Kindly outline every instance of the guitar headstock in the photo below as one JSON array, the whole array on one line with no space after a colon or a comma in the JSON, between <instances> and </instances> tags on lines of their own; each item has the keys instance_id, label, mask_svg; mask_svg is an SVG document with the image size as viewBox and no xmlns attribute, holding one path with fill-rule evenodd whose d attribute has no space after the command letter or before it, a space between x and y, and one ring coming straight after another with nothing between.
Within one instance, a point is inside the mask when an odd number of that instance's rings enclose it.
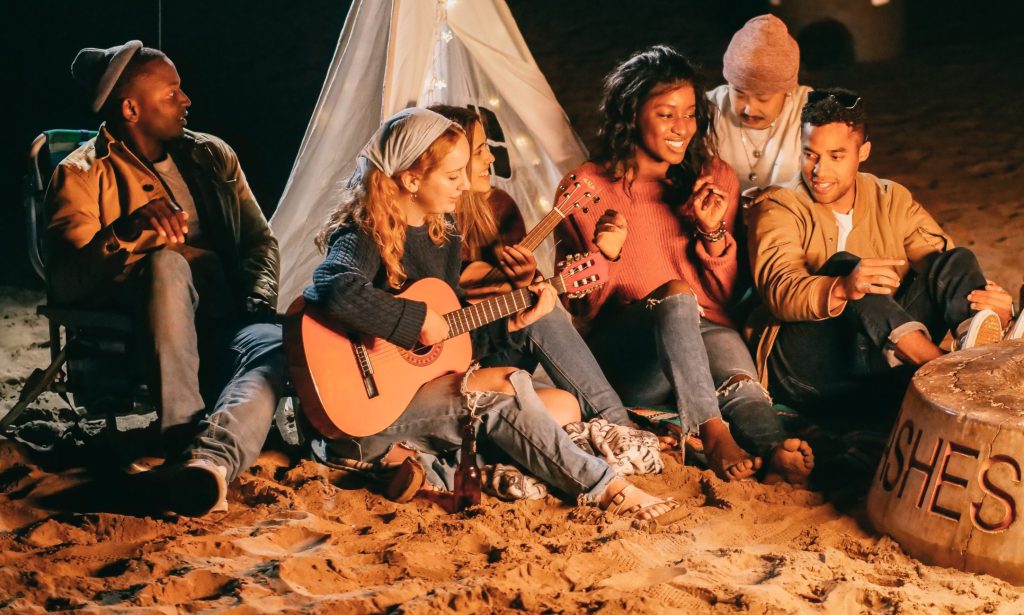
<instances>
[{"instance_id":1,"label":"guitar headstock","mask_svg":"<svg viewBox=\"0 0 1024 615\"><path fill-rule=\"evenodd\" d=\"M608 263L600 252L590 252L592 253L573 254L568 256L562 261L557 264L558 278L562 286L560 291L566 293L570 299L580 298L597 289L607 281L609 268Z\"/></svg>"},{"instance_id":2,"label":"guitar headstock","mask_svg":"<svg viewBox=\"0 0 1024 615\"><path fill-rule=\"evenodd\" d=\"M578 179L575 174L570 174L558 188L559 195L558 200L553 209L558 211L565 219L581 209L584 213L588 212L590 206L600 203L600 197L596 195L595 186L589 178Z\"/></svg>"}]
</instances>

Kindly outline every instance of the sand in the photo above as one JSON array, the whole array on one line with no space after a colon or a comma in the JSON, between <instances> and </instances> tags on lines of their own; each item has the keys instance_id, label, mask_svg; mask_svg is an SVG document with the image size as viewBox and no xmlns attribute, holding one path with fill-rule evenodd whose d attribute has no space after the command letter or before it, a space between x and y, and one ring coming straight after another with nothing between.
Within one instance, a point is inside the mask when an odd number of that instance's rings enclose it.
<instances>
[{"instance_id":1,"label":"sand","mask_svg":"<svg viewBox=\"0 0 1024 615\"><path fill-rule=\"evenodd\" d=\"M449 516L430 503L392 504L349 475L269 451L231 487L229 514L201 519L140 517L109 512L100 503L79 499L74 506L56 506L51 495L64 493L85 480L70 458L44 465L10 442L0 442L0 613L37 613L74 609L84 613L362 613L527 612L964 613L1018 613L1024 611L1024 594L999 579L921 564L903 554L897 544L866 529L857 499L838 508L823 495L781 485L725 484L706 472L668 460L665 474L636 480L641 487L680 499L689 514L673 527L655 529L554 500L509 504L490 499L467 513ZM989 56L1012 57L1018 47L999 42L984 52L948 44L943 53L959 58L935 69L923 53L883 64L856 67L844 75L822 73L809 83L846 83L872 98L874 149L866 170L904 182L960 243L975 250L988 275L1015 293L1024 272L1024 207L1018 193L1024 177L1024 105L1020 96L1001 97L997 122L984 93L1007 89L1016 69L1013 62L992 63ZM45 323L33 314L41 293L0 288L0 412L10 407L30 370L45 365L49 354ZM526 33L542 67L552 76L580 61L588 74L602 74L622 53L585 42L568 50L540 39L536 29ZM596 87L595 79L552 83L581 132L592 129ZM63 402L47 393L33 407L33 413L59 409Z\"/></svg>"}]
</instances>

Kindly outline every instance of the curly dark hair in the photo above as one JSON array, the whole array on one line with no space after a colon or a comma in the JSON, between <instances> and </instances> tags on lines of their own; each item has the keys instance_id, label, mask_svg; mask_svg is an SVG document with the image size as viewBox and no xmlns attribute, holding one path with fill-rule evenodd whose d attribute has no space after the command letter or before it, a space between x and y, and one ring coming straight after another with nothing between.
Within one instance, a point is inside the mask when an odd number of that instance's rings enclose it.
<instances>
[{"instance_id":1,"label":"curly dark hair","mask_svg":"<svg viewBox=\"0 0 1024 615\"><path fill-rule=\"evenodd\" d=\"M603 165L617 178L625 176L628 171L635 170L636 149L642 140L637 121L638 112L648 98L664 86L687 84L693 87L696 104L697 133L689 143L684 161L670 168L669 177L673 184L682 190L688 192L705 167L716 155L712 133L712 105L706 95L706 87L696 66L678 51L666 45L655 45L635 53L606 76L600 109L604 116L604 124L598 133L599 141L594 160Z\"/></svg>"},{"instance_id":2,"label":"curly dark hair","mask_svg":"<svg viewBox=\"0 0 1024 615\"><path fill-rule=\"evenodd\" d=\"M820 88L809 93L807 102L801 110L801 124L809 123L813 126L822 126L833 123L842 123L848 125L855 131L861 134L863 141L868 141L867 114L865 100L855 92L841 88Z\"/></svg>"}]
</instances>

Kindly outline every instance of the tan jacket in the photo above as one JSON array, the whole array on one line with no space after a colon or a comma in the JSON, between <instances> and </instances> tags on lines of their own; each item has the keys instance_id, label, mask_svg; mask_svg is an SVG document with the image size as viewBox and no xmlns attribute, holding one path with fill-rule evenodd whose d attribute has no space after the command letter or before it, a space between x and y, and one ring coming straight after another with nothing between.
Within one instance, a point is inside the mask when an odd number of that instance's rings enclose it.
<instances>
[{"instance_id":1,"label":"tan jacket","mask_svg":"<svg viewBox=\"0 0 1024 615\"><path fill-rule=\"evenodd\" d=\"M830 206L816 204L802 184L797 190L769 189L748 209L749 249L754 282L772 318L753 329L758 371L762 384L767 385L767 359L776 338L781 322L822 320L840 315L844 305L836 306L829 312L829 298L837 277L814 275L836 251L839 232ZM853 212L853 226L844 250L862 258L894 258L907 260L907 264L895 269L902 279L912 266L919 271L928 255L953 248L953 241L900 184L860 172L856 180L856 197Z\"/></svg>"},{"instance_id":2,"label":"tan jacket","mask_svg":"<svg viewBox=\"0 0 1024 615\"><path fill-rule=\"evenodd\" d=\"M119 278L138 260L164 243L153 231L144 232L136 241L124 242L115 237L111 225L120 216L129 214L155 198L168 196L157 175L102 125L98 135L67 156L55 170L45 198L49 215L47 278L51 298L58 303L88 303L97 301L112 281ZM198 207L205 207L204 233L209 222L213 249L221 257L238 306L249 297L259 297L274 307L277 301L279 258L277 243L250 189L233 150L223 141L211 135L186 131L184 136L171 143L168 148L189 184Z\"/></svg>"}]
</instances>

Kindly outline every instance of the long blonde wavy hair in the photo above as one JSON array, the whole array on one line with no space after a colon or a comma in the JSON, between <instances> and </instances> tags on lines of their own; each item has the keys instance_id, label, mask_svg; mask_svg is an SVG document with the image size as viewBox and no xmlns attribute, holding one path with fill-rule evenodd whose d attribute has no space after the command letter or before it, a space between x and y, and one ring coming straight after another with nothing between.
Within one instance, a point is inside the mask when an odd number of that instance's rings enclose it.
<instances>
[{"instance_id":1,"label":"long blonde wavy hair","mask_svg":"<svg viewBox=\"0 0 1024 615\"><path fill-rule=\"evenodd\" d=\"M459 128L450 127L428 147L410 167L390 178L371 164L359 180L349 185L342 191L339 204L331 213L314 240L321 253L326 252L335 233L343 227L354 225L371 235L378 247L387 276L388 285L397 290L405 283L407 276L401 265L405 244L407 223L405 213L397 200L403 189L399 184L398 175L409 172L424 177L434 170L448 153L453 150L463 133ZM449 226L443 214L427 215L428 234L434 245L442 245L448 240Z\"/></svg>"},{"instance_id":2,"label":"long blonde wavy hair","mask_svg":"<svg viewBox=\"0 0 1024 615\"><path fill-rule=\"evenodd\" d=\"M497 221L494 217L492 209L487 200L488 193L479 193L467 190L461 194L456 207L455 217L464 245L468 248L470 260L481 260L485 258L484 249L501 242ZM470 142L471 155L479 144L472 142L475 127L482 124L479 115L470 108L445 105L432 105L429 109L455 122L462 128ZM467 175L472 169L472 154L467 167Z\"/></svg>"}]
</instances>

